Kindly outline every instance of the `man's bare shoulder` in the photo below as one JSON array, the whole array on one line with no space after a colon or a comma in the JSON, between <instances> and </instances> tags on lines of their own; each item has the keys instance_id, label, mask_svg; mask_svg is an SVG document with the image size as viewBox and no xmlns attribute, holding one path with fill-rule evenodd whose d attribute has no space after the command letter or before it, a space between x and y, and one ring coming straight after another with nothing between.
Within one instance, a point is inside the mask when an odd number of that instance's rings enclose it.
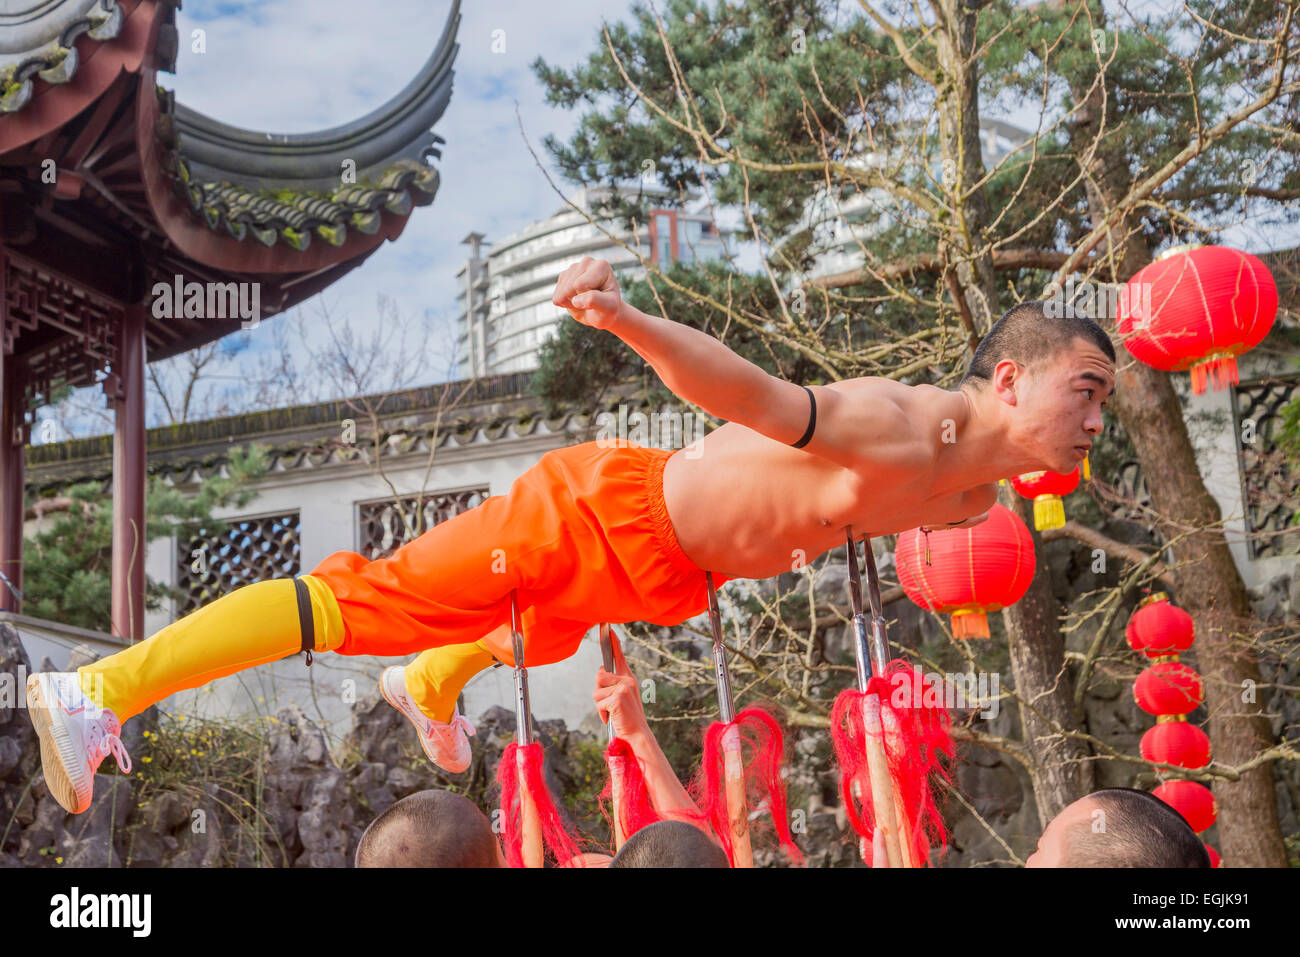
<instances>
[{"instance_id":1,"label":"man's bare shoulder","mask_svg":"<svg viewBox=\"0 0 1300 957\"><path fill-rule=\"evenodd\" d=\"M882 377L868 376L834 382L826 386L843 394L848 401L861 403L863 407L877 414L896 415L894 423L906 422L917 437L924 439L928 446L937 449L945 423L959 429L966 415L966 407L960 394L926 384L910 385Z\"/></svg>"},{"instance_id":2,"label":"man's bare shoulder","mask_svg":"<svg viewBox=\"0 0 1300 957\"><path fill-rule=\"evenodd\" d=\"M867 376L835 382L825 386L841 395L844 406L841 418L859 438L854 447L850 469L872 478L881 478L883 473L917 474L932 467L939 448L936 424L953 411L944 398L952 394L930 386L912 386L879 376Z\"/></svg>"}]
</instances>

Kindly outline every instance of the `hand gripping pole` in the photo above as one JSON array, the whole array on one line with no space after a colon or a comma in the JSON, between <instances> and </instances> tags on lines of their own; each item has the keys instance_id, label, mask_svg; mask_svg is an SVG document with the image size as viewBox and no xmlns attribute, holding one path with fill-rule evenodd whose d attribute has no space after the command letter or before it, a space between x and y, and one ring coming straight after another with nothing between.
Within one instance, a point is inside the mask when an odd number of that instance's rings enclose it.
<instances>
[{"instance_id":1,"label":"hand gripping pole","mask_svg":"<svg viewBox=\"0 0 1300 957\"><path fill-rule=\"evenodd\" d=\"M623 824L624 804L624 780L622 760L610 758L610 772L612 813L615 849L621 849L626 840ZM599 640L604 670L610 674L616 674L616 665L614 653L612 629L609 623L601 623L599 627ZM611 712L608 723L608 741L612 744L616 737L613 716Z\"/></svg>"}]
</instances>

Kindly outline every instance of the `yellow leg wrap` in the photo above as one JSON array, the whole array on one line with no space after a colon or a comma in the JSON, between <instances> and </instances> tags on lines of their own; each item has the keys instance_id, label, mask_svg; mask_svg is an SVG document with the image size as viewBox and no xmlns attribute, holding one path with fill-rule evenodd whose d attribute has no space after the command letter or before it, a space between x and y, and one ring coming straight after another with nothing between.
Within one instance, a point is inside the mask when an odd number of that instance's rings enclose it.
<instances>
[{"instance_id":1,"label":"yellow leg wrap","mask_svg":"<svg viewBox=\"0 0 1300 957\"><path fill-rule=\"evenodd\" d=\"M459 694L472 677L492 665L495 659L482 640L472 644L446 645L425 650L405 668L405 685L412 699L425 714L437 721L450 722Z\"/></svg>"},{"instance_id":2,"label":"yellow leg wrap","mask_svg":"<svg viewBox=\"0 0 1300 957\"><path fill-rule=\"evenodd\" d=\"M169 695L256 666L300 652L302 642L294 579L275 579L244 586L165 627L151 637L113 655L78 669L83 689L90 696L102 688L103 706L111 708L122 722ZM327 651L338 647L345 637L342 619L332 592L323 582L308 576L302 576L310 592L315 636L314 651Z\"/></svg>"}]
</instances>

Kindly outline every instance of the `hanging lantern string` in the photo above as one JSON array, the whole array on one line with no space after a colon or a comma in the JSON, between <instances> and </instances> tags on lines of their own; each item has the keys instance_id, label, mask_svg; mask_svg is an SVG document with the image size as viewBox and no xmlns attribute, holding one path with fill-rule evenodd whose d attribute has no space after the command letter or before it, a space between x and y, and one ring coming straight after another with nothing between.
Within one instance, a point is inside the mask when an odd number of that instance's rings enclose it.
<instances>
[{"instance_id":1,"label":"hanging lantern string","mask_svg":"<svg viewBox=\"0 0 1300 957\"><path fill-rule=\"evenodd\" d=\"M1180 653L1189 650L1195 639L1194 622L1186 611L1171 604L1167 594L1160 590L1143 599L1124 630L1129 646L1145 655L1150 663L1138 676L1133 685L1134 700L1142 710L1155 716L1155 725L1144 733L1138 747L1143 758L1153 765L1161 782L1151 793L1178 811L1197 834L1210 828L1218 815L1212 792L1201 783L1171 776L1175 769L1198 770L1209 765L1213 752L1208 734L1187 720L1187 715L1203 702L1203 686L1199 673L1180 661ZM1213 866L1218 866L1218 854L1206 844Z\"/></svg>"}]
</instances>

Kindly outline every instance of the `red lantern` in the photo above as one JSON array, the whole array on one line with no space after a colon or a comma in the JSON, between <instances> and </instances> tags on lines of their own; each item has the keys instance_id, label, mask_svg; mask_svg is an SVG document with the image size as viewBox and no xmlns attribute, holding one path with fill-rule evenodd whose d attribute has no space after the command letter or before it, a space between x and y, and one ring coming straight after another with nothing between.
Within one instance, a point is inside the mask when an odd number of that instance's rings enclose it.
<instances>
[{"instance_id":1,"label":"red lantern","mask_svg":"<svg viewBox=\"0 0 1300 957\"><path fill-rule=\"evenodd\" d=\"M919 528L899 534L895 557L900 583L908 597L921 608L952 615L953 635L958 638L990 637L986 614L1016 603L1027 590L1034 572L1035 556L1031 534L1022 520L1007 507L994 503L987 520L971 528L929 532L930 565L925 562L926 546Z\"/></svg>"},{"instance_id":2,"label":"red lantern","mask_svg":"<svg viewBox=\"0 0 1300 957\"><path fill-rule=\"evenodd\" d=\"M1221 860L1220 856L1214 848L1206 844L1205 846L1210 858L1212 868L1217 868L1221 866Z\"/></svg>"},{"instance_id":3,"label":"red lantern","mask_svg":"<svg viewBox=\"0 0 1300 957\"><path fill-rule=\"evenodd\" d=\"M1278 309L1278 293L1273 277L1262 261L1249 253L1221 246L1185 246L1172 248L1134 275L1121 291L1116 327L1131 355L1157 370L1180 371L1190 367L1194 394L1203 394L1209 379L1217 391L1238 380L1236 356L1252 349L1269 333Z\"/></svg>"},{"instance_id":4,"label":"red lantern","mask_svg":"<svg viewBox=\"0 0 1300 957\"><path fill-rule=\"evenodd\" d=\"M1180 813L1195 832L1200 833L1212 826L1217 817L1217 804L1210 790L1197 782L1185 780L1171 780L1160 785L1151 792L1156 797L1168 804Z\"/></svg>"},{"instance_id":5,"label":"red lantern","mask_svg":"<svg viewBox=\"0 0 1300 957\"><path fill-rule=\"evenodd\" d=\"M1014 490L1024 497L1033 499L1033 511L1036 530L1059 528L1066 524L1062 497L1075 490L1080 480L1078 468L1068 474L1063 474L1050 471L1038 471L1011 478L1010 482Z\"/></svg>"},{"instance_id":6,"label":"red lantern","mask_svg":"<svg viewBox=\"0 0 1300 957\"><path fill-rule=\"evenodd\" d=\"M1174 662L1161 662L1144 669L1135 680L1133 692L1136 703L1143 710L1152 715L1184 715L1195 709L1203 701L1203 688L1200 675L1193 669L1186 665Z\"/></svg>"},{"instance_id":7,"label":"red lantern","mask_svg":"<svg viewBox=\"0 0 1300 957\"><path fill-rule=\"evenodd\" d=\"M1183 720L1159 722L1147 731L1141 739L1140 750L1143 758L1154 763L1171 765L1188 769L1198 769L1210 764L1211 744L1207 735L1198 727Z\"/></svg>"},{"instance_id":8,"label":"red lantern","mask_svg":"<svg viewBox=\"0 0 1300 957\"><path fill-rule=\"evenodd\" d=\"M1190 648L1195 638L1193 618L1186 611L1169 603L1167 593L1157 592L1145 598L1125 628L1129 645L1135 650L1141 650L1150 658L1181 653Z\"/></svg>"}]
</instances>

